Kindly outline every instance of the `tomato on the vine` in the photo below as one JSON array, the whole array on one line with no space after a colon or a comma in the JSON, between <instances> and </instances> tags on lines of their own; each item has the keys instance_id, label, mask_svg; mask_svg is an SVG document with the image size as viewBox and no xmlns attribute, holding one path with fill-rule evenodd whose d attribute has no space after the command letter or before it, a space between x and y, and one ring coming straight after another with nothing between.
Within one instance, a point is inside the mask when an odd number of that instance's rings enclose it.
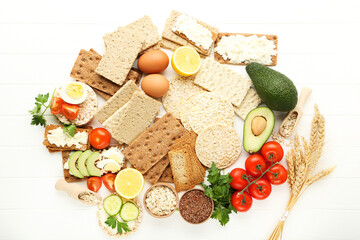
<instances>
[{"instance_id":1,"label":"tomato on the vine","mask_svg":"<svg viewBox=\"0 0 360 240\"><path fill-rule=\"evenodd\" d=\"M254 154L250 156L249 156L246 161L245 164L245 168L248 173L252 176L254 177L258 177L266 170L267 166L265 159L260 155L258 154Z\"/></svg>"},{"instance_id":2,"label":"tomato on the vine","mask_svg":"<svg viewBox=\"0 0 360 240\"><path fill-rule=\"evenodd\" d=\"M232 182L230 182L230 186L235 189L237 190L241 190L245 188L249 183L248 178L250 181L250 178L245 170L246 169L238 168L234 168L230 173L231 178L232 176Z\"/></svg>"},{"instance_id":3,"label":"tomato on the vine","mask_svg":"<svg viewBox=\"0 0 360 240\"><path fill-rule=\"evenodd\" d=\"M277 164L275 165L269 169L269 171L265 173L266 178L268 179L271 184L278 185L282 184L286 181L287 177L287 171L281 164Z\"/></svg>"},{"instance_id":4,"label":"tomato on the vine","mask_svg":"<svg viewBox=\"0 0 360 240\"><path fill-rule=\"evenodd\" d=\"M245 212L249 210L251 208L253 200L249 193L246 192L240 193L242 191L238 191L234 192L231 198L231 203L236 210L241 212Z\"/></svg>"},{"instance_id":5,"label":"tomato on the vine","mask_svg":"<svg viewBox=\"0 0 360 240\"><path fill-rule=\"evenodd\" d=\"M267 198L270 194L272 190L272 189L271 185L269 181L263 178L257 179L254 183L249 186L249 191L251 196L256 199L261 200Z\"/></svg>"},{"instance_id":6,"label":"tomato on the vine","mask_svg":"<svg viewBox=\"0 0 360 240\"><path fill-rule=\"evenodd\" d=\"M261 149L261 154L264 158L267 161L271 163L279 162L282 160L284 153L282 146L277 142L275 141L270 141L266 143L265 143Z\"/></svg>"}]
</instances>

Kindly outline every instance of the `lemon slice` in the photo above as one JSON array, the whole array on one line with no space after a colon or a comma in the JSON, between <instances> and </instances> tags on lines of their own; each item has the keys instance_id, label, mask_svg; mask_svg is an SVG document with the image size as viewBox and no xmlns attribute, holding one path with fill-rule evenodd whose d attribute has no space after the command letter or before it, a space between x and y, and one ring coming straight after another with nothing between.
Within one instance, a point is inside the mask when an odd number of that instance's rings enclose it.
<instances>
[{"instance_id":1,"label":"lemon slice","mask_svg":"<svg viewBox=\"0 0 360 240\"><path fill-rule=\"evenodd\" d=\"M187 46L184 46L177 48L174 52L171 59L171 64L175 72L180 75L185 76L189 76L194 74L197 73L200 68L201 64L200 55L192 48Z\"/></svg>"},{"instance_id":2,"label":"lemon slice","mask_svg":"<svg viewBox=\"0 0 360 240\"><path fill-rule=\"evenodd\" d=\"M143 189L144 185L144 180L143 175L137 170L132 168L128 168L123 170L118 173L115 179L115 189L118 194L123 197L127 199L132 199L139 195Z\"/></svg>"}]
</instances>

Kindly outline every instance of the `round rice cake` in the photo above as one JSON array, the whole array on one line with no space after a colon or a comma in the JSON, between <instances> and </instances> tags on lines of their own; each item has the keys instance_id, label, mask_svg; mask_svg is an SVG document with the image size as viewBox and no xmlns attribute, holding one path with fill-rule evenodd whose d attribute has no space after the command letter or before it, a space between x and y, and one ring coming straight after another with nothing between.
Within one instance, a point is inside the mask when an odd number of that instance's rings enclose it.
<instances>
[{"instance_id":1,"label":"round rice cake","mask_svg":"<svg viewBox=\"0 0 360 240\"><path fill-rule=\"evenodd\" d=\"M192 130L198 134L203 130L212 124L217 123L222 124L228 126L232 126L234 121L234 112L232 104L228 101L225 100L217 94L212 92L206 92L195 95L188 99L188 103L184 104L183 108L184 114Z\"/></svg>"},{"instance_id":2,"label":"round rice cake","mask_svg":"<svg viewBox=\"0 0 360 240\"><path fill-rule=\"evenodd\" d=\"M196 140L195 149L198 158L203 165L210 168L213 162L214 162L219 169L222 169L228 167L234 163L238 158L241 152L241 140L239 136L233 127L220 124L214 124L200 132Z\"/></svg>"},{"instance_id":3,"label":"round rice cake","mask_svg":"<svg viewBox=\"0 0 360 240\"><path fill-rule=\"evenodd\" d=\"M85 84L85 88L87 92L87 97L85 101L78 105L79 107L79 111L78 116L74 120L70 120L66 118L63 114L59 114L55 115L58 119L61 122L65 124L73 124L77 126L81 126L85 125L90 122L93 118L95 113L96 113L98 107L96 95L94 91L90 86L86 85ZM59 93L61 88L58 88L54 94L54 97L60 97Z\"/></svg>"},{"instance_id":4,"label":"round rice cake","mask_svg":"<svg viewBox=\"0 0 360 240\"><path fill-rule=\"evenodd\" d=\"M195 77L187 77L179 76L174 78L169 81L169 89L167 93L163 96L162 101L165 110L170 113L176 118L181 119L181 115L182 107L183 103L190 97L198 93L207 91L193 83Z\"/></svg>"}]
</instances>

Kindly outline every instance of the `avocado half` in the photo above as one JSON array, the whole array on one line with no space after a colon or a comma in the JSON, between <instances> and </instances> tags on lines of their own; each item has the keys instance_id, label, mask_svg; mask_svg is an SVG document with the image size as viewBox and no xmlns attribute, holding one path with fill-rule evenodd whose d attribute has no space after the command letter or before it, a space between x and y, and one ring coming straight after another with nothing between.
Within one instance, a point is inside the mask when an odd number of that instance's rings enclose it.
<instances>
[{"instance_id":1,"label":"avocado half","mask_svg":"<svg viewBox=\"0 0 360 240\"><path fill-rule=\"evenodd\" d=\"M260 150L260 149L270 136L272 133L274 127L275 121L274 113L267 107L258 107L249 112L246 118L244 123L243 140L243 146L246 151L251 154L256 152Z\"/></svg>"}]
</instances>

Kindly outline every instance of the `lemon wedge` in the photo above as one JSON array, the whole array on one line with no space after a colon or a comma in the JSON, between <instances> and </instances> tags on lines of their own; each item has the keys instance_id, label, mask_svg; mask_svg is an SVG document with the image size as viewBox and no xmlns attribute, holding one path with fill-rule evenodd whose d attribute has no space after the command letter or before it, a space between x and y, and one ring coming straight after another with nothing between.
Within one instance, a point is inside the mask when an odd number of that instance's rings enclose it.
<instances>
[{"instance_id":1,"label":"lemon wedge","mask_svg":"<svg viewBox=\"0 0 360 240\"><path fill-rule=\"evenodd\" d=\"M175 72L180 75L185 76L190 76L198 72L200 68L201 64L200 55L192 48L187 46L183 46L178 48L174 51L174 52L171 59L171 64Z\"/></svg>"},{"instance_id":2,"label":"lemon wedge","mask_svg":"<svg viewBox=\"0 0 360 240\"><path fill-rule=\"evenodd\" d=\"M139 195L143 189L144 185L144 178L142 174L137 170L132 168L128 168L123 170L118 173L115 179L115 184L114 182L116 192L121 196L127 199L132 199Z\"/></svg>"}]
</instances>

